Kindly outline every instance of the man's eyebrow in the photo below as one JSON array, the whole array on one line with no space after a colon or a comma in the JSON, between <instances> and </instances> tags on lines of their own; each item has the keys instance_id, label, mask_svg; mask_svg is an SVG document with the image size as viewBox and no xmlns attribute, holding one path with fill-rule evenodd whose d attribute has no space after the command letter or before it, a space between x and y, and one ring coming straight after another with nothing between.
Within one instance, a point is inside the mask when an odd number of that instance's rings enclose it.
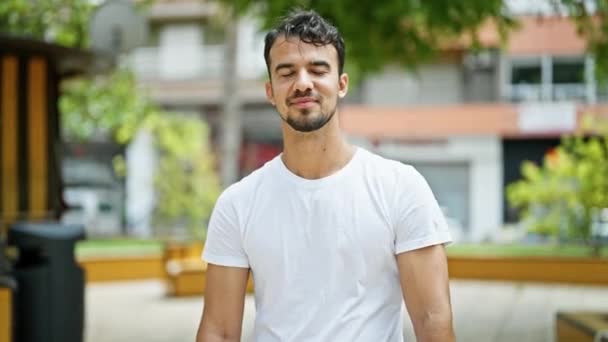
<instances>
[{"instance_id":1,"label":"man's eyebrow","mask_svg":"<svg viewBox=\"0 0 608 342\"><path fill-rule=\"evenodd\" d=\"M281 69L286 68L290 69L294 67L294 64L290 63L279 63L275 68L275 72L277 72Z\"/></svg>"},{"instance_id":2,"label":"man's eyebrow","mask_svg":"<svg viewBox=\"0 0 608 342\"><path fill-rule=\"evenodd\" d=\"M329 69L331 69L331 67L329 63L325 61L321 60L310 61L309 65L314 66L320 66L325 67Z\"/></svg>"}]
</instances>

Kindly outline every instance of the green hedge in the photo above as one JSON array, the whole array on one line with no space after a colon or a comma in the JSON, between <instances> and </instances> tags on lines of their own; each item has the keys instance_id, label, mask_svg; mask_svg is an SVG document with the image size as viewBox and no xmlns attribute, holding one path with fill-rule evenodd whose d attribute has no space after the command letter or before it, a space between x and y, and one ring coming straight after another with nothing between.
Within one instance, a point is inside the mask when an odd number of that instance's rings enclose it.
<instances>
[{"instance_id":1,"label":"green hedge","mask_svg":"<svg viewBox=\"0 0 608 342\"><path fill-rule=\"evenodd\" d=\"M77 257L113 256L136 256L161 255L164 249L164 245L163 241L153 240L125 239L109 239L105 240L89 240L81 241L76 244L75 253Z\"/></svg>"},{"instance_id":2,"label":"green hedge","mask_svg":"<svg viewBox=\"0 0 608 342\"><path fill-rule=\"evenodd\" d=\"M447 247L448 256L499 256L503 257L540 256L575 257L587 257L591 256L592 252L588 246L578 245L565 245L543 244L528 245L518 244L454 244ZM601 251L601 257L608 257L608 247L604 247Z\"/></svg>"}]
</instances>

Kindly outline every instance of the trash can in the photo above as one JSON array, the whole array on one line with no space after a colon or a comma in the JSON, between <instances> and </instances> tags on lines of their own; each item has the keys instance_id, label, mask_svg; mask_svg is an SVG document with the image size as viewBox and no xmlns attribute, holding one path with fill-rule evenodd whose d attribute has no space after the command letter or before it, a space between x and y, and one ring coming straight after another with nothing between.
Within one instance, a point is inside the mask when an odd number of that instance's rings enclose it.
<instances>
[{"instance_id":1,"label":"trash can","mask_svg":"<svg viewBox=\"0 0 608 342\"><path fill-rule=\"evenodd\" d=\"M84 238L84 227L76 225L65 225L58 223L16 223L9 229L8 244L17 248L18 254L13 273L17 282L17 290L15 294L15 342L82 342L84 327L84 271L77 265L74 255L75 242Z\"/></svg>"}]
</instances>

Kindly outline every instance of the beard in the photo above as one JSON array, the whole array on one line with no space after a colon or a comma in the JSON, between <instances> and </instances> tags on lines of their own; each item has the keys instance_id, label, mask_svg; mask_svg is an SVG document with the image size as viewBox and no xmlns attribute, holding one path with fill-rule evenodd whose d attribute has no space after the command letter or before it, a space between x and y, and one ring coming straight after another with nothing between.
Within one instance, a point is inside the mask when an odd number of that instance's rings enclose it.
<instances>
[{"instance_id":1,"label":"beard","mask_svg":"<svg viewBox=\"0 0 608 342\"><path fill-rule=\"evenodd\" d=\"M330 113L326 114L322 113L315 118L309 119L308 116L311 115L311 111L307 109L300 110L300 118L294 118L288 115L284 120L291 128L298 132L307 133L319 130L327 124L333 117L336 111L336 106Z\"/></svg>"},{"instance_id":2,"label":"beard","mask_svg":"<svg viewBox=\"0 0 608 342\"><path fill-rule=\"evenodd\" d=\"M285 117L279 113L280 117L293 129L298 132L305 133L313 132L318 130L325 126L333 117L336 111L338 103L337 96L333 107L327 112L323 111L322 105L324 101L316 94L310 91L304 93L296 92L294 96L286 99L286 104L288 108L295 99L302 97L309 97L314 98L317 100L320 107L320 112L315 116L314 110L306 108L299 110L299 114L294 117L289 115L289 109L288 109Z\"/></svg>"}]
</instances>

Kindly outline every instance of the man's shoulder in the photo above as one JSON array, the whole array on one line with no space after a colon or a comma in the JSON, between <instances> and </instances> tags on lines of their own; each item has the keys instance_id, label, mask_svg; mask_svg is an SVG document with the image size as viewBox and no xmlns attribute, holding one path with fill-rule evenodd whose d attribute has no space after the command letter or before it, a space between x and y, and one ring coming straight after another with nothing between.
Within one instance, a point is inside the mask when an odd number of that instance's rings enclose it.
<instances>
[{"instance_id":1,"label":"man's shoulder","mask_svg":"<svg viewBox=\"0 0 608 342\"><path fill-rule=\"evenodd\" d=\"M413 166L405 162L390 158L376 153L363 148L359 148L364 161L365 169L370 171L383 178L388 177L386 180L392 180L393 177L402 178L409 178L415 176L416 170Z\"/></svg>"},{"instance_id":2,"label":"man's shoulder","mask_svg":"<svg viewBox=\"0 0 608 342\"><path fill-rule=\"evenodd\" d=\"M426 192L428 184L423 175L412 165L405 162L380 155L366 150L362 150L364 177L366 181L372 188L377 189L386 196L408 197L411 196L417 197Z\"/></svg>"},{"instance_id":3,"label":"man's shoulder","mask_svg":"<svg viewBox=\"0 0 608 342\"><path fill-rule=\"evenodd\" d=\"M254 194L257 190L271 175L274 171L276 160L280 157L276 157L267 162L261 167L255 170L238 181L227 187L221 195L229 201L234 201L240 198L246 198Z\"/></svg>"}]
</instances>

